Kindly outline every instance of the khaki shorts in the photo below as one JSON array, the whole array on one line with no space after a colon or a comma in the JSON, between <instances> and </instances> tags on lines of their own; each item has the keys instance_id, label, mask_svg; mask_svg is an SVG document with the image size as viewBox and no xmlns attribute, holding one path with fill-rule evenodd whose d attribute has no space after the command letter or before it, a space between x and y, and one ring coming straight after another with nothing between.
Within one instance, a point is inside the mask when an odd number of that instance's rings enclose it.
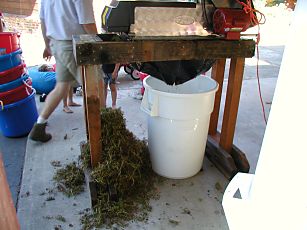
<instances>
[{"instance_id":1,"label":"khaki shorts","mask_svg":"<svg viewBox=\"0 0 307 230\"><path fill-rule=\"evenodd\" d=\"M59 82L69 82L76 81L81 84L80 71L80 67L77 66L74 58L73 51L72 41L62 41L51 39L50 42L50 47L52 54L55 58L56 62L56 80Z\"/></svg>"}]
</instances>

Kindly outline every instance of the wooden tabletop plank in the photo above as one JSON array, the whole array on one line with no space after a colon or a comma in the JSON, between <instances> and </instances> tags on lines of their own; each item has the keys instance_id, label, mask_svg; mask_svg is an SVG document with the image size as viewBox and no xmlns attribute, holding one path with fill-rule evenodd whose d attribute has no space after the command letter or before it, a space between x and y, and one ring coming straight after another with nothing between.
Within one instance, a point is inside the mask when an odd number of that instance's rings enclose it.
<instances>
[{"instance_id":1,"label":"wooden tabletop plank","mask_svg":"<svg viewBox=\"0 0 307 230\"><path fill-rule=\"evenodd\" d=\"M255 52L255 41L251 39L247 40L230 41L218 39L213 39L179 40L175 38L172 40L144 40L122 41L102 41L98 36L92 35L88 35L86 36L74 36L73 40L74 44L74 50L76 61L78 65L90 65L114 63L125 63L138 62L161 61L184 60L203 59L208 58L213 59L224 58L253 57Z\"/></svg>"}]
</instances>

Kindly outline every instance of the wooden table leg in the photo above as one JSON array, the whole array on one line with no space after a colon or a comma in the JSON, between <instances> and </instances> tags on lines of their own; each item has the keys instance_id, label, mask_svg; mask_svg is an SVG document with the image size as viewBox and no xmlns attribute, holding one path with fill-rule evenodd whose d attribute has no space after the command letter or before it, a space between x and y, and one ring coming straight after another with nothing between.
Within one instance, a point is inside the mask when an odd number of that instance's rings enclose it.
<instances>
[{"instance_id":1,"label":"wooden table leg","mask_svg":"<svg viewBox=\"0 0 307 230\"><path fill-rule=\"evenodd\" d=\"M247 159L244 153L234 146L233 147L233 142L236 124L240 98L241 89L242 85L244 71L244 67L245 59L243 58L232 58L231 60L229 74L227 90L223 119L221 132L220 139L220 146L225 150L231 154L239 171L244 172L248 172L250 167Z\"/></svg>"},{"instance_id":2,"label":"wooden table leg","mask_svg":"<svg viewBox=\"0 0 307 230\"><path fill-rule=\"evenodd\" d=\"M212 78L216 80L219 83L220 87L216 94L215 100L214 109L211 115L209 130L209 134L206 149L206 155L215 166L230 180L238 171L245 172L249 172L249 164L243 152L233 145L233 140L240 97L241 88L243 79L244 65L244 58L236 58L231 60L229 74L226 98L223 116L222 129L220 134L217 130L217 127L219 114L222 89L224 77L225 63L225 59L221 59L216 62L212 70Z\"/></svg>"},{"instance_id":3,"label":"wooden table leg","mask_svg":"<svg viewBox=\"0 0 307 230\"><path fill-rule=\"evenodd\" d=\"M88 125L89 140L91 157L91 166L93 167L97 166L98 162L100 161L100 157L102 149L101 136L101 123L100 108L99 89L99 84L98 65L88 65L84 67L85 69L85 73L84 77L85 83L84 91L86 91L86 105L87 119L86 121Z\"/></svg>"},{"instance_id":4,"label":"wooden table leg","mask_svg":"<svg viewBox=\"0 0 307 230\"><path fill-rule=\"evenodd\" d=\"M225 103L223 119L221 134L220 144L226 151L230 152L232 148L235 129L238 110L241 90L242 83L243 79L244 66L245 58L233 58L231 60L228 81L226 99Z\"/></svg>"},{"instance_id":5,"label":"wooden table leg","mask_svg":"<svg viewBox=\"0 0 307 230\"><path fill-rule=\"evenodd\" d=\"M210 118L210 122L207 142L206 149L206 155L211 162L224 174L227 179L231 179L237 172L238 170L233 159L231 155L219 146L220 134L217 130L218 123L219 119L219 115L221 99L223 87L226 59L218 59L214 65L212 69L211 76L219 84L219 88L215 96L214 108Z\"/></svg>"},{"instance_id":6,"label":"wooden table leg","mask_svg":"<svg viewBox=\"0 0 307 230\"><path fill-rule=\"evenodd\" d=\"M81 73L80 77L81 75L82 86L83 84L82 91L84 107L84 114L85 120L86 132L87 142L89 139L89 135L88 124L87 120L88 122L87 113L87 103L86 92L85 87L86 89L85 82L85 71L84 66L81 66L80 69Z\"/></svg>"},{"instance_id":7,"label":"wooden table leg","mask_svg":"<svg viewBox=\"0 0 307 230\"><path fill-rule=\"evenodd\" d=\"M6 176L3 162L1 152L0 155L0 229L13 230L19 230L20 228L13 202L9 188L6 178Z\"/></svg>"},{"instance_id":8,"label":"wooden table leg","mask_svg":"<svg viewBox=\"0 0 307 230\"><path fill-rule=\"evenodd\" d=\"M211 113L209 129L209 135L213 136L212 137L217 133L217 129L219 117L220 105L222 92L223 86L224 76L226 59L218 59L212 68L211 77L213 79L219 84L219 88L217 92L216 91L214 106L213 112Z\"/></svg>"}]
</instances>

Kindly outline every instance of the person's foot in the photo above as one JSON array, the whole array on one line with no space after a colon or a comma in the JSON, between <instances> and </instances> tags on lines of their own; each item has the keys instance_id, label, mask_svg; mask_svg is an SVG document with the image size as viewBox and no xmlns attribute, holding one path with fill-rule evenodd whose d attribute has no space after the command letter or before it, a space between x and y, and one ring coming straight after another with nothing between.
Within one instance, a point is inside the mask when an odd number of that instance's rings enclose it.
<instances>
[{"instance_id":1,"label":"person's foot","mask_svg":"<svg viewBox=\"0 0 307 230\"><path fill-rule=\"evenodd\" d=\"M73 112L68 106L64 106L63 109L64 112L67 113L73 113Z\"/></svg>"},{"instance_id":2,"label":"person's foot","mask_svg":"<svg viewBox=\"0 0 307 230\"><path fill-rule=\"evenodd\" d=\"M116 105L112 105L112 109L116 109L117 108Z\"/></svg>"},{"instance_id":3,"label":"person's foot","mask_svg":"<svg viewBox=\"0 0 307 230\"><path fill-rule=\"evenodd\" d=\"M73 102L69 102L68 105L69 106L77 107L82 106L80 104Z\"/></svg>"},{"instance_id":4,"label":"person's foot","mask_svg":"<svg viewBox=\"0 0 307 230\"><path fill-rule=\"evenodd\" d=\"M47 123L40 124L36 123L35 123L29 135L29 138L34 141L47 142L52 138L51 134L47 133L46 132L45 130Z\"/></svg>"}]
</instances>

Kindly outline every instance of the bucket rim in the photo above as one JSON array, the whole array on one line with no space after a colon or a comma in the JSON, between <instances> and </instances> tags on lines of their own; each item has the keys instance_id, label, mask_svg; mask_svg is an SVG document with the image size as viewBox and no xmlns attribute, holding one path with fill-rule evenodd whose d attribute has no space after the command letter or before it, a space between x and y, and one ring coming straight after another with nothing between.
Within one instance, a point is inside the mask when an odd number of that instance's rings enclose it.
<instances>
[{"instance_id":1,"label":"bucket rim","mask_svg":"<svg viewBox=\"0 0 307 230\"><path fill-rule=\"evenodd\" d=\"M33 90L31 94L32 95L30 95L27 97L19 101L6 105L3 106L3 108L0 108L0 112L1 112L7 109L18 106L25 103L30 100L35 96L35 90Z\"/></svg>"},{"instance_id":2,"label":"bucket rim","mask_svg":"<svg viewBox=\"0 0 307 230\"><path fill-rule=\"evenodd\" d=\"M6 31L8 32L1 32L0 35L1 36L13 35L17 35L18 37L19 33L20 32L12 32Z\"/></svg>"},{"instance_id":3,"label":"bucket rim","mask_svg":"<svg viewBox=\"0 0 307 230\"><path fill-rule=\"evenodd\" d=\"M20 77L10 82L3 84L0 85L0 92L5 92L10 90L12 89L7 90L6 88L12 87L11 86L20 83L18 82L23 83L25 80L26 82L29 77L29 75L25 73L23 73Z\"/></svg>"},{"instance_id":4,"label":"bucket rim","mask_svg":"<svg viewBox=\"0 0 307 230\"><path fill-rule=\"evenodd\" d=\"M206 92L198 93L171 93L157 90L153 88L147 84L147 81L155 77L153 77L149 75L143 80L143 84L145 88L146 91L146 88L150 88L150 90L151 90L158 93L158 94L171 97L185 97L185 98L189 97L193 97L199 95L209 94L214 93L218 90L219 86L219 84L213 79L206 76L202 76L212 81L214 81L215 85L215 87ZM158 80L162 81L159 79L158 79Z\"/></svg>"},{"instance_id":5,"label":"bucket rim","mask_svg":"<svg viewBox=\"0 0 307 230\"><path fill-rule=\"evenodd\" d=\"M0 61L2 59L6 59L18 54L22 54L22 49L21 48L17 49L17 50L12 52L8 54L5 54L0 56Z\"/></svg>"},{"instance_id":6,"label":"bucket rim","mask_svg":"<svg viewBox=\"0 0 307 230\"><path fill-rule=\"evenodd\" d=\"M4 77L2 78L6 77L5 76L18 70L26 67L25 63L22 63L14 67L7 70L1 71L0 72L0 78Z\"/></svg>"},{"instance_id":7,"label":"bucket rim","mask_svg":"<svg viewBox=\"0 0 307 230\"><path fill-rule=\"evenodd\" d=\"M0 96L5 96L9 94L16 93L16 91L23 90L21 89L28 88L32 88L30 89L34 88L30 85L23 84L19 86L10 90L4 92L0 92Z\"/></svg>"}]
</instances>

